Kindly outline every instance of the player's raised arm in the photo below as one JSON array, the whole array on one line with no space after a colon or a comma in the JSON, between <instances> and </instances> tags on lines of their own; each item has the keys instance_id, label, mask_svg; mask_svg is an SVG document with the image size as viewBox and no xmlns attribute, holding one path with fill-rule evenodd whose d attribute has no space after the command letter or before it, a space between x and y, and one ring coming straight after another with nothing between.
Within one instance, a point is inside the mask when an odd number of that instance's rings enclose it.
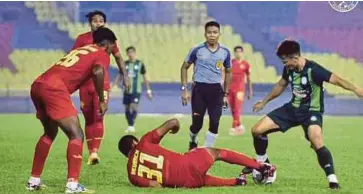
<instances>
[{"instance_id":1,"label":"player's raised arm","mask_svg":"<svg viewBox=\"0 0 363 194\"><path fill-rule=\"evenodd\" d=\"M174 134L178 133L178 132L180 128L180 124L178 120L174 118L167 121L160 126L156 129L155 130L160 137L162 137L166 134L170 132L170 133Z\"/></svg>"},{"instance_id":2,"label":"player's raised arm","mask_svg":"<svg viewBox=\"0 0 363 194\"><path fill-rule=\"evenodd\" d=\"M358 97L363 98L363 89L355 85L344 79L333 73L330 77L329 81L328 82L332 84L336 85L347 90L354 92Z\"/></svg>"},{"instance_id":3,"label":"player's raised arm","mask_svg":"<svg viewBox=\"0 0 363 194\"><path fill-rule=\"evenodd\" d=\"M155 144L159 144L161 140L165 135L166 134L170 132L170 133L175 134L179 131L180 125L178 120L174 118L167 121L157 128L149 132L142 137L141 141L147 141Z\"/></svg>"}]
</instances>

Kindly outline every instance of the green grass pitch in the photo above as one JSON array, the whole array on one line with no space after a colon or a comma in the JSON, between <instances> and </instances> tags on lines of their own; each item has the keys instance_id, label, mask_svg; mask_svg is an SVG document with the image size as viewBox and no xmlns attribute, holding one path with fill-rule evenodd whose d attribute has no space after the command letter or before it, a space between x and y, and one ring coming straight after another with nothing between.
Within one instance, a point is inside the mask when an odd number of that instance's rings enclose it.
<instances>
[{"instance_id":1,"label":"green grass pitch","mask_svg":"<svg viewBox=\"0 0 363 194\"><path fill-rule=\"evenodd\" d=\"M363 125L362 118L354 117L325 117L324 124L324 139L326 144L332 152L334 159L336 171L342 187L340 191L335 192L327 189L328 185L324 174L318 164L315 152L309 148L310 144L304 139L302 128L291 129L285 134L279 133L270 135L268 153L272 162L278 166L277 180L274 185L268 186L258 186L249 178L248 186L244 187L206 188L189 190L183 189L147 189L135 188L128 183L126 172L126 158L120 155L117 149L117 142L124 133L126 123L123 115L106 115L106 131L104 140L100 151L101 163L95 166L87 166L86 161L88 156L85 145L84 152L84 160L80 182L97 193L121 193L125 194L134 193L158 193L177 194L181 193L196 194L216 193L220 194L229 193L240 193L257 194L268 193L291 194L302 193L306 194L315 193L363 193L362 177L363 173L361 162L362 144L361 140ZM26 193L25 184L29 176L35 144L42 133L40 122L32 115L17 115L0 115L0 121L2 125L0 132L0 153L1 185L0 194L21 193ZM66 152L67 140L65 135L60 130L58 136L53 144L42 178L48 189L38 193L60 193L64 192L66 177ZM231 117L224 116L221 120L217 147L228 148L254 156L252 140L250 133L237 137L228 137L228 131L230 127ZM189 138L188 131L190 123L190 116L180 118L181 124L180 134L168 135L163 140L162 145L172 150L182 152L186 151ZM160 124L170 117L166 116L144 116L140 115L136 123L137 135L138 137ZM213 174L225 177L235 177L239 174L241 167L218 162L209 172ZM243 118L245 126L249 128L260 118L248 116ZM206 120L204 128L200 135L199 141L203 144L208 122Z\"/></svg>"}]
</instances>

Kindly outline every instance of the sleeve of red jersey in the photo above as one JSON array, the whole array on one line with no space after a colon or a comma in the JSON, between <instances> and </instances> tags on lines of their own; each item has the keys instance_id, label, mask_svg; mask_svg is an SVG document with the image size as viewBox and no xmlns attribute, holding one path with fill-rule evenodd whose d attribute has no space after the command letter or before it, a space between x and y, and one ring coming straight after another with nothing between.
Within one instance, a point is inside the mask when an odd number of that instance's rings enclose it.
<instances>
[{"instance_id":1,"label":"sleeve of red jersey","mask_svg":"<svg viewBox=\"0 0 363 194\"><path fill-rule=\"evenodd\" d=\"M134 186L141 187L150 187L150 180L143 177L135 176L137 175L129 175L129 179L132 185L133 184Z\"/></svg>"},{"instance_id":2,"label":"sleeve of red jersey","mask_svg":"<svg viewBox=\"0 0 363 194\"><path fill-rule=\"evenodd\" d=\"M162 138L158 133L156 129L154 129L143 136L140 141L142 142L144 141L155 144L159 144Z\"/></svg>"},{"instance_id":3,"label":"sleeve of red jersey","mask_svg":"<svg viewBox=\"0 0 363 194\"><path fill-rule=\"evenodd\" d=\"M81 36L78 36L72 49L73 51L75 49L84 46L82 44L82 40Z\"/></svg>"},{"instance_id":4,"label":"sleeve of red jersey","mask_svg":"<svg viewBox=\"0 0 363 194\"><path fill-rule=\"evenodd\" d=\"M117 44L113 47L112 54L114 55L118 54L120 50L119 47L119 43L118 45L117 39L115 43Z\"/></svg>"}]
</instances>

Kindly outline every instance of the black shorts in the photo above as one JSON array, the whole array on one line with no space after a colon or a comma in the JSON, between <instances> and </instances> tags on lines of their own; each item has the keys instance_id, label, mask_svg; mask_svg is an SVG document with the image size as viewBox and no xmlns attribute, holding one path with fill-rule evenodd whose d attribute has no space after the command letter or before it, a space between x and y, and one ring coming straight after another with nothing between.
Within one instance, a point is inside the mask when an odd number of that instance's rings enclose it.
<instances>
[{"instance_id":1,"label":"black shorts","mask_svg":"<svg viewBox=\"0 0 363 194\"><path fill-rule=\"evenodd\" d=\"M307 134L308 128L311 125L319 125L322 129L323 121L322 114L321 112L313 111L309 111L305 109L301 109L293 107L290 103L288 103L284 105L283 106L276 109L267 114L267 116L271 119L281 128L278 129L282 132L285 132L291 128L297 126L302 126L304 130L305 134L305 136L308 140Z\"/></svg>"},{"instance_id":2,"label":"black shorts","mask_svg":"<svg viewBox=\"0 0 363 194\"><path fill-rule=\"evenodd\" d=\"M133 103L136 104L138 104L140 100L140 95L142 94L138 93L132 93L130 94L124 93L123 100L123 104L125 105L129 105Z\"/></svg>"},{"instance_id":3,"label":"black shorts","mask_svg":"<svg viewBox=\"0 0 363 194\"><path fill-rule=\"evenodd\" d=\"M191 99L191 103L193 115L197 114L203 116L205 116L204 115L207 109L209 115L212 120L219 120L222 114L223 100L223 90L221 84L217 83L218 84L213 84L194 82L193 87Z\"/></svg>"}]
</instances>

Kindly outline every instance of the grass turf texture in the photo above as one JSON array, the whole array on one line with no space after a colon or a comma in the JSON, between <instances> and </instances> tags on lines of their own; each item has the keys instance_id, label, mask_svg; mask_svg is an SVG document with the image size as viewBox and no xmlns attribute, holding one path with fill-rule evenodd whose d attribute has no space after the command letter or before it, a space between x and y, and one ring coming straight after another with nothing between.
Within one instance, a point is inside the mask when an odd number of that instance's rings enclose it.
<instances>
[{"instance_id":1,"label":"grass turf texture","mask_svg":"<svg viewBox=\"0 0 363 194\"><path fill-rule=\"evenodd\" d=\"M189 190L183 189L142 189L131 186L128 181L126 171L126 158L120 155L117 149L117 143L127 125L123 115L106 115L106 131L104 140L100 151L101 163L95 166L86 166L88 154L85 144L84 151L84 159L80 182L88 188L93 189L98 193L166 193L170 194L183 193L193 194L216 193L220 194L227 193L247 193L251 194L272 193L329 193L334 192L327 189L328 185L323 172L318 164L315 152L309 148L310 144L304 139L302 128L293 128L285 134L278 133L269 136L269 144L268 153L272 162L278 166L277 180L273 186L259 186L254 184L250 177L247 187L206 188ZM1 181L0 193L27 193L25 185L30 173L35 144L42 133L40 122L32 115L0 115L0 122L3 124L0 131L0 145ZM360 117L330 117L326 116L324 122L324 135L325 143L332 152L334 159L336 171L342 187L338 193L363 193L362 177L363 173L360 164L361 158L360 154L362 149L361 138L363 123ZM53 145L46 163L42 179L49 188L38 193L60 193L64 192L67 169L66 156L67 138L60 130L58 136ZM217 147L228 148L254 156L252 139L248 131L244 136L234 137L227 136L231 120L231 117L222 117L220 125ZM167 135L162 142L162 145L175 151L183 152L187 149L189 137L188 129L191 122L189 116L180 119L181 123L180 133L173 135ZM151 117L147 116L139 116L136 125L136 135L139 137L146 132L159 125L170 117L164 116ZM217 162L209 172L215 175L226 177L237 177L242 167ZM244 117L244 125L249 129L260 117ZM205 119L205 125L198 142L203 143L208 121Z\"/></svg>"}]
</instances>

